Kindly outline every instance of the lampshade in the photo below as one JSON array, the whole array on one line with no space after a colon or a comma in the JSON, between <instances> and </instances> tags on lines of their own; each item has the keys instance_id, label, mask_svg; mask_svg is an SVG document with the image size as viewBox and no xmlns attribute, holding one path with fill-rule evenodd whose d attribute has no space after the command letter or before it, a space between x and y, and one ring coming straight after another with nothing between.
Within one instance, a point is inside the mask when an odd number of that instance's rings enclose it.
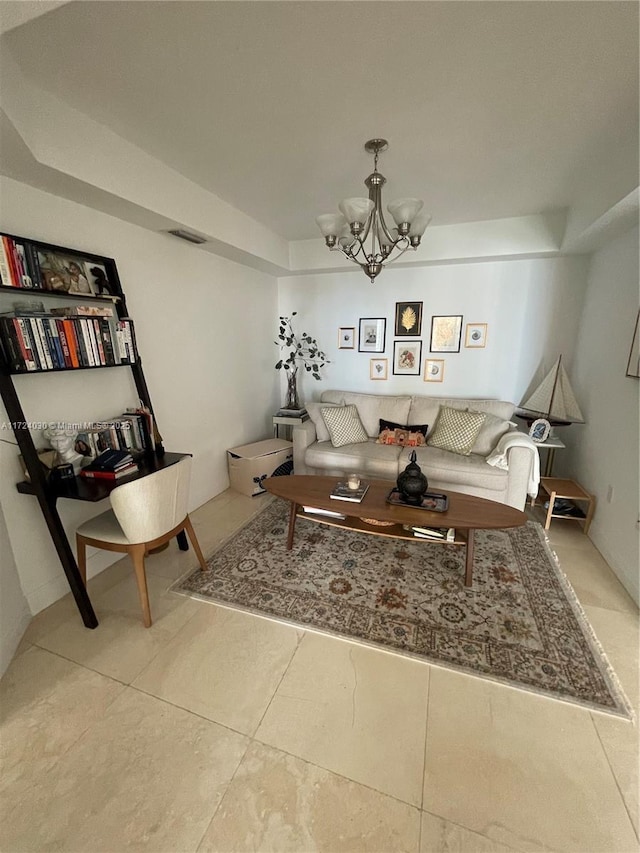
<instances>
[{"instance_id":1,"label":"lampshade","mask_svg":"<svg viewBox=\"0 0 640 853\"><path fill-rule=\"evenodd\" d=\"M398 226L404 223L411 223L423 206L423 201L413 198L404 198L392 202L387 205L387 209Z\"/></svg>"},{"instance_id":2,"label":"lampshade","mask_svg":"<svg viewBox=\"0 0 640 853\"><path fill-rule=\"evenodd\" d=\"M348 223L352 223L356 222L364 224L374 208L374 202L368 198L348 198L340 202L338 206L346 218Z\"/></svg>"},{"instance_id":3,"label":"lampshade","mask_svg":"<svg viewBox=\"0 0 640 853\"><path fill-rule=\"evenodd\" d=\"M426 229L430 222L432 217L428 214L424 212L420 212L411 222L411 227L409 233L409 237L422 237Z\"/></svg>"},{"instance_id":4,"label":"lampshade","mask_svg":"<svg viewBox=\"0 0 640 853\"><path fill-rule=\"evenodd\" d=\"M336 236L341 233L347 224L344 216L339 213L332 213L330 214L326 214L316 217L316 222L320 229L323 236Z\"/></svg>"}]
</instances>

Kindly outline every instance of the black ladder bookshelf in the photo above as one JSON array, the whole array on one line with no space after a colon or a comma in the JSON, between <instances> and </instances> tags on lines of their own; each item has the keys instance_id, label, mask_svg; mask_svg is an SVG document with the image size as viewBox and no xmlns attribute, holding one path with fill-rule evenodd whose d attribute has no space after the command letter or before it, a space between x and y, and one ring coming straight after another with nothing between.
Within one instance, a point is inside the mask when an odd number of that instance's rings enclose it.
<instances>
[{"instance_id":1,"label":"black ladder bookshelf","mask_svg":"<svg viewBox=\"0 0 640 853\"><path fill-rule=\"evenodd\" d=\"M68 248L3 233L0 237L0 305L4 305L10 295L22 301L27 299L45 302L52 299L89 303L96 300L113 304L119 319L128 318L126 302L114 260L76 249ZM109 481L87 481L80 477L56 483L51 483L39 459L15 385L14 375L31 375L15 369L4 346L0 355L0 394L30 481L17 483L18 492L35 496L37 500L84 624L88 628L98 627L98 621L80 574L75 557L57 509L57 499L62 498L95 502L106 498L117 483ZM92 283L92 292L83 294L37 287L34 283L44 285L50 281L39 265L38 258L52 258L56 261L76 260L83 266L88 280L90 269L104 270L108 289L107 293L96 292L98 286L105 286L105 281ZM138 353L130 363L70 367L32 370L31 373L58 372L82 369L115 369L127 367L131 370L139 399L153 415L153 409L140 357ZM139 476L144 476L178 461L187 454L166 453L159 442L153 451L146 452L139 464ZM8 257L6 248L12 244L24 247L17 259ZM182 551L189 549L184 532L177 540ZM31 281L31 287L11 285L17 281ZM8 266L9 259L16 262ZM28 278L20 277L21 271Z\"/></svg>"}]
</instances>

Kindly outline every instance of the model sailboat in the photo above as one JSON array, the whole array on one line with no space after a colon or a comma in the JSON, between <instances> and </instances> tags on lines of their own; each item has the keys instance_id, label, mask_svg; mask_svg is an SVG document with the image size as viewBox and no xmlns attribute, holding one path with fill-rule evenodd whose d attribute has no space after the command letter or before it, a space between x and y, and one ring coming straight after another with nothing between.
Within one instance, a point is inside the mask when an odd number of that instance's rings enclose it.
<instances>
[{"instance_id":1,"label":"model sailboat","mask_svg":"<svg viewBox=\"0 0 640 853\"><path fill-rule=\"evenodd\" d=\"M518 416L531 421L537 418L544 418L552 425L567 425L571 423L584 423L584 419L573 392L566 372L561 362L561 355L542 382L520 406L522 413Z\"/></svg>"}]
</instances>

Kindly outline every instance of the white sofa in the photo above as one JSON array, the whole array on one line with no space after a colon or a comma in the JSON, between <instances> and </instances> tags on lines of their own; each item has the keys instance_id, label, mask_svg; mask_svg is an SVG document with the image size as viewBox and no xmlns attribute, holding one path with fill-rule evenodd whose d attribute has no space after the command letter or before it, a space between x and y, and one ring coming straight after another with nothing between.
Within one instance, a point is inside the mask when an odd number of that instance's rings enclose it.
<instances>
[{"instance_id":1,"label":"white sofa","mask_svg":"<svg viewBox=\"0 0 640 853\"><path fill-rule=\"evenodd\" d=\"M343 476L353 471L365 477L395 480L408 463L411 451L415 448L418 463L428 478L430 490L446 490L459 491L510 505L520 509L524 509L527 494L537 492L539 465L537 446L510 422L515 407L513 403L495 400L450 398L426 396L386 396L335 390L323 392L320 402L308 403L309 420L293 429L294 473ZM381 419L404 425L429 425L428 441L441 406L485 412L486 419L468 456L429 446L411 447L393 446L376 443ZM334 447L322 419L320 410L324 404L356 406L361 421L369 437L368 441Z\"/></svg>"}]
</instances>

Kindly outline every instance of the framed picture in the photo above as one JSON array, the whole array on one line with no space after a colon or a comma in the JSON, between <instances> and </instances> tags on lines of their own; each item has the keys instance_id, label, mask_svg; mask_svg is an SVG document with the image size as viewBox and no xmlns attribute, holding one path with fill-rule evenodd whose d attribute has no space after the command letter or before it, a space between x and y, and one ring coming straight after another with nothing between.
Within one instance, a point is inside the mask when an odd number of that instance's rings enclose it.
<instances>
[{"instance_id":1,"label":"framed picture","mask_svg":"<svg viewBox=\"0 0 640 853\"><path fill-rule=\"evenodd\" d=\"M549 421L542 418L540 418L533 421L529 430L529 435L532 440L537 443L542 443L546 441L549 435L551 427Z\"/></svg>"},{"instance_id":2,"label":"framed picture","mask_svg":"<svg viewBox=\"0 0 640 853\"><path fill-rule=\"evenodd\" d=\"M629 357L626 373L626 376L636 378L640 378L640 331L639 327L640 321L640 310L636 319L636 321Z\"/></svg>"},{"instance_id":3,"label":"framed picture","mask_svg":"<svg viewBox=\"0 0 640 853\"><path fill-rule=\"evenodd\" d=\"M393 375L420 375L420 370L422 341L394 341Z\"/></svg>"},{"instance_id":4,"label":"framed picture","mask_svg":"<svg viewBox=\"0 0 640 853\"><path fill-rule=\"evenodd\" d=\"M355 349L355 327L339 327L339 338L338 349Z\"/></svg>"},{"instance_id":5,"label":"framed picture","mask_svg":"<svg viewBox=\"0 0 640 853\"><path fill-rule=\"evenodd\" d=\"M442 382L444 377L444 360L438 359L425 359L424 372L424 382Z\"/></svg>"},{"instance_id":6,"label":"framed picture","mask_svg":"<svg viewBox=\"0 0 640 853\"><path fill-rule=\"evenodd\" d=\"M430 350L432 352L460 352L462 321L463 319L462 315L451 315L447 316L432 316Z\"/></svg>"},{"instance_id":7,"label":"framed picture","mask_svg":"<svg viewBox=\"0 0 640 853\"><path fill-rule=\"evenodd\" d=\"M42 283L45 290L76 294L97 295L99 291L95 275L88 270L93 264L79 256L67 255L53 251L38 249L37 254ZM100 271L106 283L106 273L104 266Z\"/></svg>"},{"instance_id":8,"label":"framed picture","mask_svg":"<svg viewBox=\"0 0 640 853\"><path fill-rule=\"evenodd\" d=\"M396 302L395 327L395 337L410 336L415 337L420 336L421 332L423 302Z\"/></svg>"},{"instance_id":9,"label":"framed picture","mask_svg":"<svg viewBox=\"0 0 640 853\"><path fill-rule=\"evenodd\" d=\"M487 323L468 323L466 326L465 343L465 347L470 348L482 348L486 346L487 327Z\"/></svg>"},{"instance_id":10,"label":"framed picture","mask_svg":"<svg viewBox=\"0 0 640 853\"><path fill-rule=\"evenodd\" d=\"M388 380L388 359L384 358L380 359L375 358L370 360L370 380Z\"/></svg>"},{"instance_id":11,"label":"framed picture","mask_svg":"<svg viewBox=\"0 0 640 853\"><path fill-rule=\"evenodd\" d=\"M361 318L359 322L359 346L358 348L360 352L384 352L385 346L386 324L386 319L382 318Z\"/></svg>"}]
</instances>

